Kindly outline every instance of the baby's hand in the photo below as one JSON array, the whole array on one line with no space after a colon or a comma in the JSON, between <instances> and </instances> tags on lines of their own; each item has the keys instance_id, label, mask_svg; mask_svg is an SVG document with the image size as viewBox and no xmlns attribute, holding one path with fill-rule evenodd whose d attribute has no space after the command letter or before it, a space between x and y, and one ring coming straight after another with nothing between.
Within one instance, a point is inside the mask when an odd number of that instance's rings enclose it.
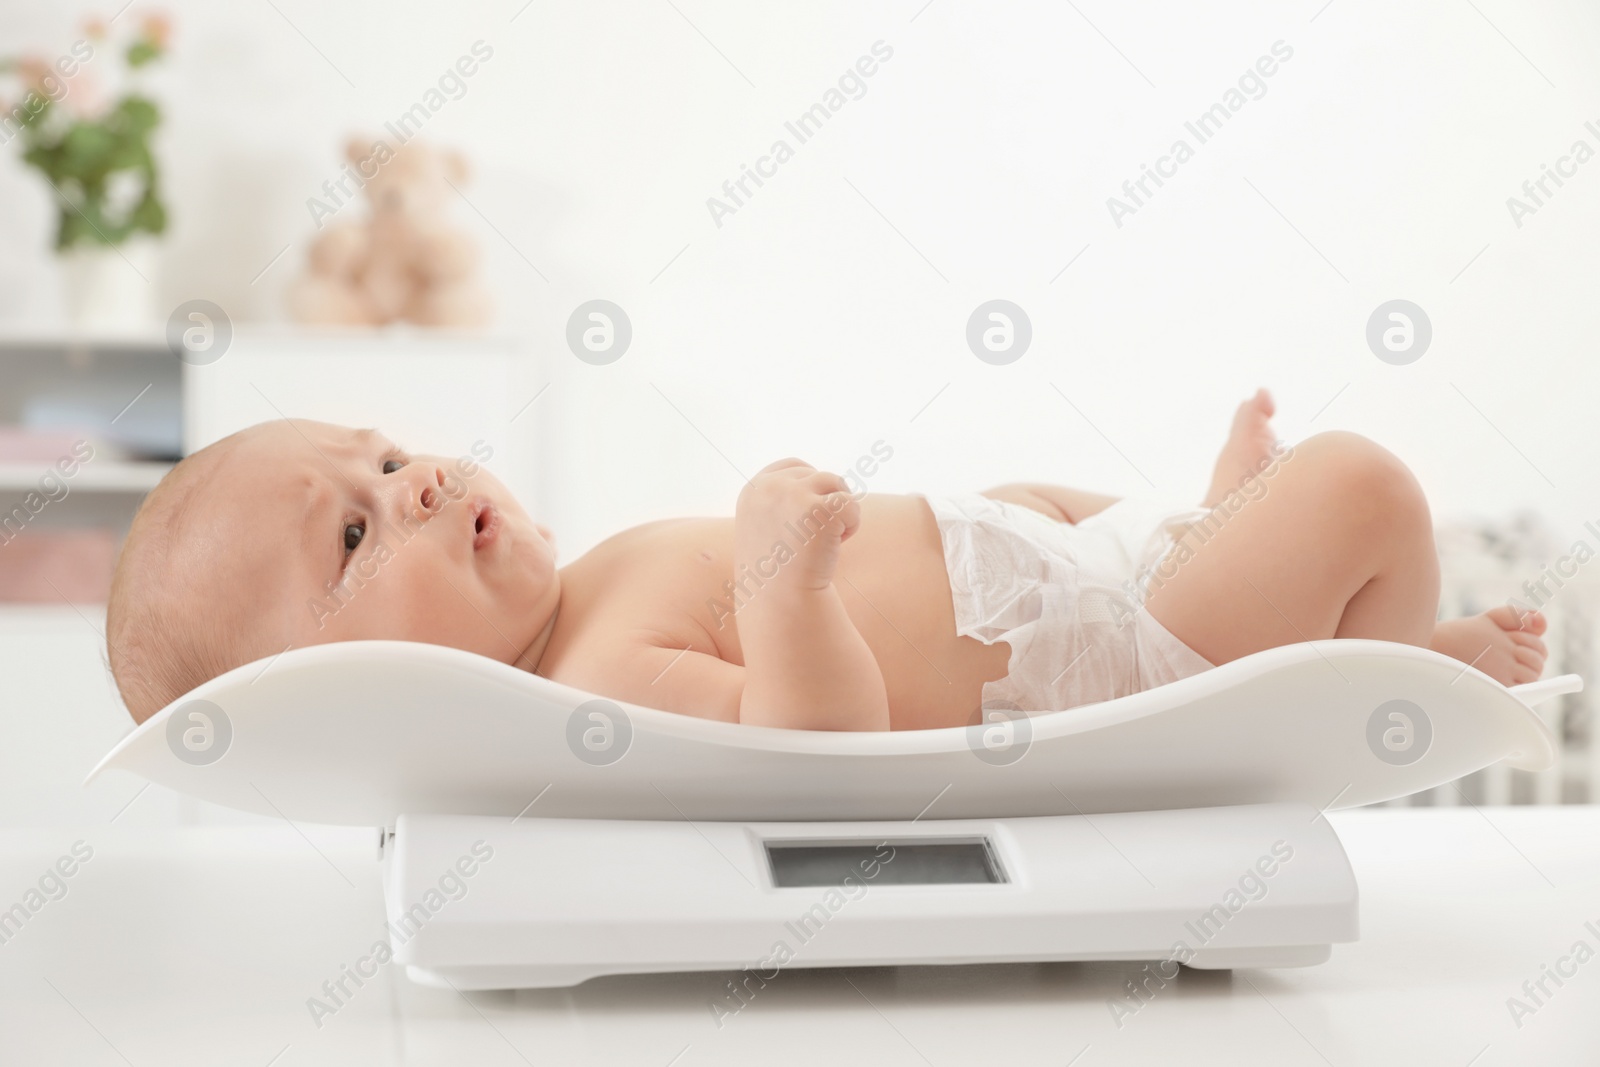
<instances>
[{"instance_id":1,"label":"baby's hand","mask_svg":"<svg viewBox=\"0 0 1600 1067\"><path fill-rule=\"evenodd\" d=\"M854 533L860 522L860 505L839 475L820 471L797 459L785 459L764 467L742 491L737 502L735 525L735 560L764 581L795 588L828 589L836 568L840 545Z\"/></svg>"}]
</instances>

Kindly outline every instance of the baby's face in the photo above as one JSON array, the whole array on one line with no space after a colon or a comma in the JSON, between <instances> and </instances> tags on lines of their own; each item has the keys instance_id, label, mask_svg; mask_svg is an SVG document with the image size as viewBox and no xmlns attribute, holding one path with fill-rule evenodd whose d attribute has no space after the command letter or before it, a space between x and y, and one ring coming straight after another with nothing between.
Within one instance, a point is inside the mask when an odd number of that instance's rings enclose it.
<instances>
[{"instance_id":1,"label":"baby's face","mask_svg":"<svg viewBox=\"0 0 1600 1067\"><path fill-rule=\"evenodd\" d=\"M272 649L360 639L408 640L456 647L511 664L540 636L560 597L553 541L547 529L532 522L505 487L471 458L407 455L379 433L298 420L260 426L239 442L205 490L196 527L206 532L183 549L194 557L180 562L209 577L200 587L234 600L262 630L253 644Z\"/></svg>"}]
</instances>

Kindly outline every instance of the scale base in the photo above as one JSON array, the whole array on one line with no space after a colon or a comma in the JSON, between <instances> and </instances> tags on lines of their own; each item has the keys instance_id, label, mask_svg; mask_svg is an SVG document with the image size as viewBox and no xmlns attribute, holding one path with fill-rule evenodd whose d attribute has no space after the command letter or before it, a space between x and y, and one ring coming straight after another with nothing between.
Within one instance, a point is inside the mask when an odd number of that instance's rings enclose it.
<instances>
[{"instance_id":1,"label":"scale base","mask_svg":"<svg viewBox=\"0 0 1600 1067\"><path fill-rule=\"evenodd\" d=\"M592 978L627 973L661 973L652 967L630 972L611 967L600 973L585 967L559 968L511 965L507 966L470 966L433 969L415 966L406 966L406 975L414 983L427 987L468 991L561 988L576 986ZM1183 965L1199 970L1272 969L1311 966L1325 962L1331 957L1332 944L1266 947L1248 949L1201 951ZM1146 962L1142 957L1111 954L1062 960L1052 956L1042 962L1098 962L1109 961ZM893 965L929 965L935 963L925 957ZM992 963L997 961L985 959L978 961L939 961L943 966L966 962ZM844 966L835 962L808 966ZM739 971L739 967L728 967L728 971Z\"/></svg>"},{"instance_id":2,"label":"scale base","mask_svg":"<svg viewBox=\"0 0 1600 1067\"><path fill-rule=\"evenodd\" d=\"M385 855L385 891L394 958L415 982L467 990L566 987L603 975L720 971L744 972L740 984L766 984L788 968L1078 961L1170 961L1201 969L1308 966L1328 960L1332 945L1357 939L1357 888L1347 858L1328 822L1307 805L1279 804L1096 815L873 823L729 823L401 816Z\"/></svg>"}]
</instances>

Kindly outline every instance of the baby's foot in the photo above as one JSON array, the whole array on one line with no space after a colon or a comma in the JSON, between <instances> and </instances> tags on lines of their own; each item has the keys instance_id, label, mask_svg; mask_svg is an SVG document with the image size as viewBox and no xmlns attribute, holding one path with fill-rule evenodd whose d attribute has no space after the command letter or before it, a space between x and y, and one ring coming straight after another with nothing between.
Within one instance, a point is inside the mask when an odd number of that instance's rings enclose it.
<instances>
[{"instance_id":1,"label":"baby's foot","mask_svg":"<svg viewBox=\"0 0 1600 1067\"><path fill-rule=\"evenodd\" d=\"M1275 453L1276 437L1269 422L1275 411L1275 405L1269 392L1264 387L1238 407L1230 433L1216 464L1211 485L1203 501L1204 506L1213 507L1252 476L1260 472L1271 460Z\"/></svg>"},{"instance_id":2,"label":"baby's foot","mask_svg":"<svg viewBox=\"0 0 1600 1067\"><path fill-rule=\"evenodd\" d=\"M1434 650L1469 664L1503 684L1509 686L1538 680L1542 672L1548 654L1541 636L1549 627L1546 618L1539 612L1522 613L1509 605L1502 605L1475 616L1438 623L1429 646Z\"/></svg>"}]
</instances>

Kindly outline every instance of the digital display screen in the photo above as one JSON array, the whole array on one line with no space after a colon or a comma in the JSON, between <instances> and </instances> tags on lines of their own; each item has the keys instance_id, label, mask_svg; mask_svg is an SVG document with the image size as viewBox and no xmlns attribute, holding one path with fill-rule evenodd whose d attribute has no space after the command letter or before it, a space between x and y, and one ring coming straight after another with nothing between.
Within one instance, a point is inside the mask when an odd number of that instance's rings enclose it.
<instances>
[{"instance_id":1,"label":"digital display screen","mask_svg":"<svg viewBox=\"0 0 1600 1067\"><path fill-rule=\"evenodd\" d=\"M932 885L1001 884L1007 881L987 837L955 841L878 841L858 843L791 841L764 842L769 864L776 887L812 887L854 885Z\"/></svg>"}]
</instances>

